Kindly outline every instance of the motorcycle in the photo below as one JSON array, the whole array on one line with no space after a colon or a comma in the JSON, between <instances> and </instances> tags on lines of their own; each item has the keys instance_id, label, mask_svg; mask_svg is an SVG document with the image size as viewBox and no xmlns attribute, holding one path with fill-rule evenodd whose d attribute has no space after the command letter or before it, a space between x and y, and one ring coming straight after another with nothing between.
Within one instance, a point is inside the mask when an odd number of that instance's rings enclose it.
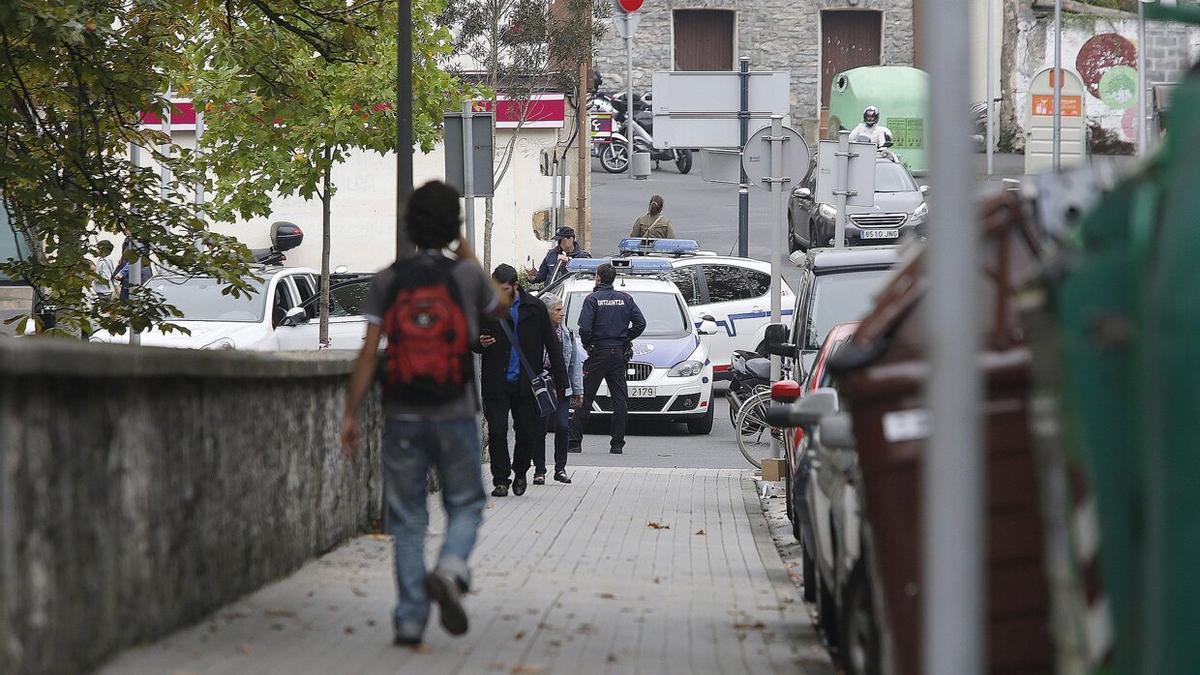
<instances>
[{"instance_id":1,"label":"motorcycle","mask_svg":"<svg viewBox=\"0 0 1200 675\"><path fill-rule=\"evenodd\" d=\"M673 161L681 174L689 173L693 165L693 157L690 149L656 149L652 134L653 126L652 100L649 93L637 98L634 102L632 120L628 114L628 107L620 94L614 96L598 93L597 98L601 98L614 109L614 120L626 132L614 131L608 144L600 150L601 165L607 172L616 174L625 172L628 168L628 134L633 134L634 152L647 152L655 162L655 168L660 168L662 161Z\"/></svg>"},{"instance_id":2,"label":"motorcycle","mask_svg":"<svg viewBox=\"0 0 1200 675\"><path fill-rule=\"evenodd\" d=\"M748 399L763 391L768 391L771 385L770 374L770 360L757 352L745 350L734 350L731 360L731 374L730 385L727 395L731 420L736 425L734 418L737 412Z\"/></svg>"}]
</instances>

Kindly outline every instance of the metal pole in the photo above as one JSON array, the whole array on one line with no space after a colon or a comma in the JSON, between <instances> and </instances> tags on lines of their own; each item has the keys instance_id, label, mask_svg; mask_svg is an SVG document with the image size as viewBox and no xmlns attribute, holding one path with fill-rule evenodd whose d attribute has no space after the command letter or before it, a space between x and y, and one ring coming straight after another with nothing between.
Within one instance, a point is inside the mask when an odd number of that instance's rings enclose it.
<instances>
[{"instance_id":1,"label":"metal pole","mask_svg":"<svg viewBox=\"0 0 1200 675\"><path fill-rule=\"evenodd\" d=\"M738 255L744 258L749 256L749 220L748 216L749 204L749 179L739 160L740 177L738 211ZM749 70L750 58L742 55L739 60L740 102L739 116L740 128L740 148L744 148L748 140L749 128Z\"/></svg>"},{"instance_id":2,"label":"metal pole","mask_svg":"<svg viewBox=\"0 0 1200 675\"><path fill-rule=\"evenodd\" d=\"M927 139L931 150L931 183L939 187L932 195L930 231L926 256L928 290L923 304L929 342L930 377L927 387L931 432L922 463L922 522L923 574L920 585L923 604L923 662L918 671L930 675L981 675L985 660L985 571L984 468L981 440L981 380L978 363L981 340L979 295L980 245L968 117L958 112L969 107L970 35L960 27L968 24L970 5L959 0L929 0L922 31L932 81L939 83L937 104L929 106L930 127L941 131Z\"/></svg>"},{"instance_id":3,"label":"metal pole","mask_svg":"<svg viewBox=\"0 0 1200 675\"><path fill-rule=\"evenodd\" d=\"M781 197L784 193L784 155L783 116L777 114L771 116L771 178L768 186L770 190L772 212L770 245L771 265L771 324L778 324L781 320L781 307L782 239L785 228L784 223L785 211ZM771 355L771 382L779 381L781 377L781 356ZM781 457L781 448L778 439L772 434L772 457Z\"/></svg>"},{"instance_id":4,"label":"metal pole","mask_svg":"<svg viewBox=\"0 0 1200 675\"><path fill-rule=\"evenodd\" d=\"M1061 149L1062 119L1061 108L1062 74L1062 5L1061 0L1055 0L1055 10L1054 69L1052 74L1053 92L1053 167L1056 172L1061 170Z\"/></svg>"},{"instance_id":5,"label":"metal pole","mask_svg":"<svg viewBox=\"0 0 1200 675\"><path fill-rule=\"evenodd\" d=\"M411 0L398 0L397 26L397 72L396 77L397 121L397 180L395 233L397 258L409 255L412 249L404 224L405 205L413 190L412 67L412 13Z\"/></svg>"},{"instance_id":6,"label":"metal pole","mask_svg":"<svg viewBox=\"0 0 1200 675\"><path fill-rule=\"evenodd\" d=\"M848 164L851 154L849 144L849 131L841 130L838 134L838 147L836 167L836 186L834 191L837 213L835 219L834 248L845 248L845 236L849 190ZM810 242L815 246L817 242Z\"/></svg>"},{"instance_id":7,"label":"metal pole","mask_svg":"<svg viewBox=\"0 0 1200 675\"><path fill-rule=\"evenodd\" d=\"M629 179L634 179L633 160L634 149L633 104L633 71L632 32L630 24L632 13L624 13L623 18L625 24L626 76L626 139L628 163L627 168Z\"/></svg>"},{"instance_id":8,"label":"metal pole","mask_svg":"<svg viewBox=\"0 0 1200 675\"><path fill-rule=\"evenodd\" d=\"M464 219L468 244L474 249L476 237L474 212L475 200L474 171L473 104L471 99L466 99L463 104L462 114L463 132L464 200Z\"/></svg>"},{"instance_id":9,"label":"metal pole","mask_svg":"<svg viewBox=\"0 0 1200 675\"><path fill-rule=\"evenodd\" d=\"M1146 46L1145 2L1138 0L1138 31L1137 35L1138 43L1137 53L1138 87L1138 101L1139 123L1137 127L1137 152L1139 156L1143 156L1147 153L1150 139L1148 124L1149 115L1148 110L1148 79L1146 75Z\"/></svg>"},{"instance_id":10,"label":"metal pole","mask_svg":"<svg viewBox=\"0 0 1200 675\"><path fill-rule=\"evenodd\" d=\"M567 180L567 162L565 152L560 162L559 173L559 202L558 200L559 215L558 219L561 227L567 225L566 218Z\"/></svg>"},{"instance_id":11,"label":"metal pole","mask_svg":"<svg viewBox=\"0 0 1200 675\"><path fill-rule=\"evenodd\" d=\"M986 8L987 16L986 84L986 113L987 117L986 124L986 147L987 175L993 175L994 169L994 117L993 113L994 99L994 70L993 66L994 52L994 41L993 36L994 28L993 13L994 0L988 0Z\"/></svg>"},{"instance_id":12,"label":"metal pole","mask_svg":"<svg viewBox=\"0 0 1200 675\"><path fill-rule=\"evenodd\" d=\"M552 193L551 198L550 220L551 222L551 235L558 231L558 188L559 184L558 177L558 159L556 153L551 162Z\"/></svg>"}]
</instances>

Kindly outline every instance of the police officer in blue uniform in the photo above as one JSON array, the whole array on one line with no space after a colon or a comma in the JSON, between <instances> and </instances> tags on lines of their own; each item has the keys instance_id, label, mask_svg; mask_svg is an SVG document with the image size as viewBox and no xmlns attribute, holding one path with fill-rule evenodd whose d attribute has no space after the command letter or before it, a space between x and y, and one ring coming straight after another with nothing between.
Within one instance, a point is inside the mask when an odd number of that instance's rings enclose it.
<instances>
[{"instance_id":1,"label":"police officer in blue uniform","mask_svg":"<svg viewBox=\"0 0 1200 675\"><path fill-rule=\"evenodd\" d=\"M632 357L632 342L647 328L644 316L630 295L613 287L616 274L613 265L606 263L596 268L597 284L595 290L584 300L578 324L578 334L589 355L583 365L584 377L584 396L571 419L569 452L580 452L584 427L595 396L602 381L607 383L613 412L610 452L617 455L623 452L628 405L626 375L629 362Z\"/></svg>"},{"instance_id":2,"label":"police officer in blue uniform","mask_svg":"<svg viewBox=\"0 0 1200 675\"><path fill-rule=\"evenodd\" d=\"M580 248L576 240L576 233L573 228L564 226L555 231L557 244L549 250L540 266L536 271L532 270L528 271L531 283L545 283L556 277L555 270L560 276L564 273L565 269L558 269L560 265L565 266L570 259L577 258L590 258L591 256L588 252Z\"/></svg>"}]
</instances>

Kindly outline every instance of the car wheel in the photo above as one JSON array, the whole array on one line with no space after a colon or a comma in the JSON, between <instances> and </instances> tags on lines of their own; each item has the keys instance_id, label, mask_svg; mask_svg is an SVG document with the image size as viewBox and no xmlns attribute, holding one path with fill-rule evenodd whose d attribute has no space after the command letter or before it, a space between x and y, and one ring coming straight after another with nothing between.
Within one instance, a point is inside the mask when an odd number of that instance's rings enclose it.
<instances>
[{"instance_id":1,"label":"car wheel","mask_svg":"<svg viewBox=\"0 0 1200 675\"><path fill-rule=\"evenodd\" d=\"M687 423L689 433L697 435L706 435L710 433L712 429L714 420L714 407L713 402L710 397L707 413L701 418L694 420L689 420Z\"/></svg>"},{"instance_id":2,"label":"car wheel","mask_svg":"<svg viewBox=\"0 0 1200 675\"><path fill-rule=\"evenodd\" d=\"M842 639L842 659L847 675L879 675L882 671L879 628L874 613L871 586L863 567L859 565L851 575L845 593L843 620L840 632Z\"/></svg>"}]
</instances>

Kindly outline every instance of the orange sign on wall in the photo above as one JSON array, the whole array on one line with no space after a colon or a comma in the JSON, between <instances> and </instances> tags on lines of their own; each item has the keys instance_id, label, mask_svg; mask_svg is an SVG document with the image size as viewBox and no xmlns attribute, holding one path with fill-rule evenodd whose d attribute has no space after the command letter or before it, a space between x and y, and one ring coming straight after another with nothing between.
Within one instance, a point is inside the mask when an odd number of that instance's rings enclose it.
<instances>
[{"instance_id":1,"label":"orange sign on wall","mask_svg":"<svg viewBox=\"0 0 1200 675\"><path fill-rule=\"evenodd\" d=\"M1054 116L1053 95L1033 95L1031 100L1032 116ZM1061 107L1062 115L1066 117L1080 117L1082 113L1082 96L1061 96Z\"/></svg>"}]
</instances>

